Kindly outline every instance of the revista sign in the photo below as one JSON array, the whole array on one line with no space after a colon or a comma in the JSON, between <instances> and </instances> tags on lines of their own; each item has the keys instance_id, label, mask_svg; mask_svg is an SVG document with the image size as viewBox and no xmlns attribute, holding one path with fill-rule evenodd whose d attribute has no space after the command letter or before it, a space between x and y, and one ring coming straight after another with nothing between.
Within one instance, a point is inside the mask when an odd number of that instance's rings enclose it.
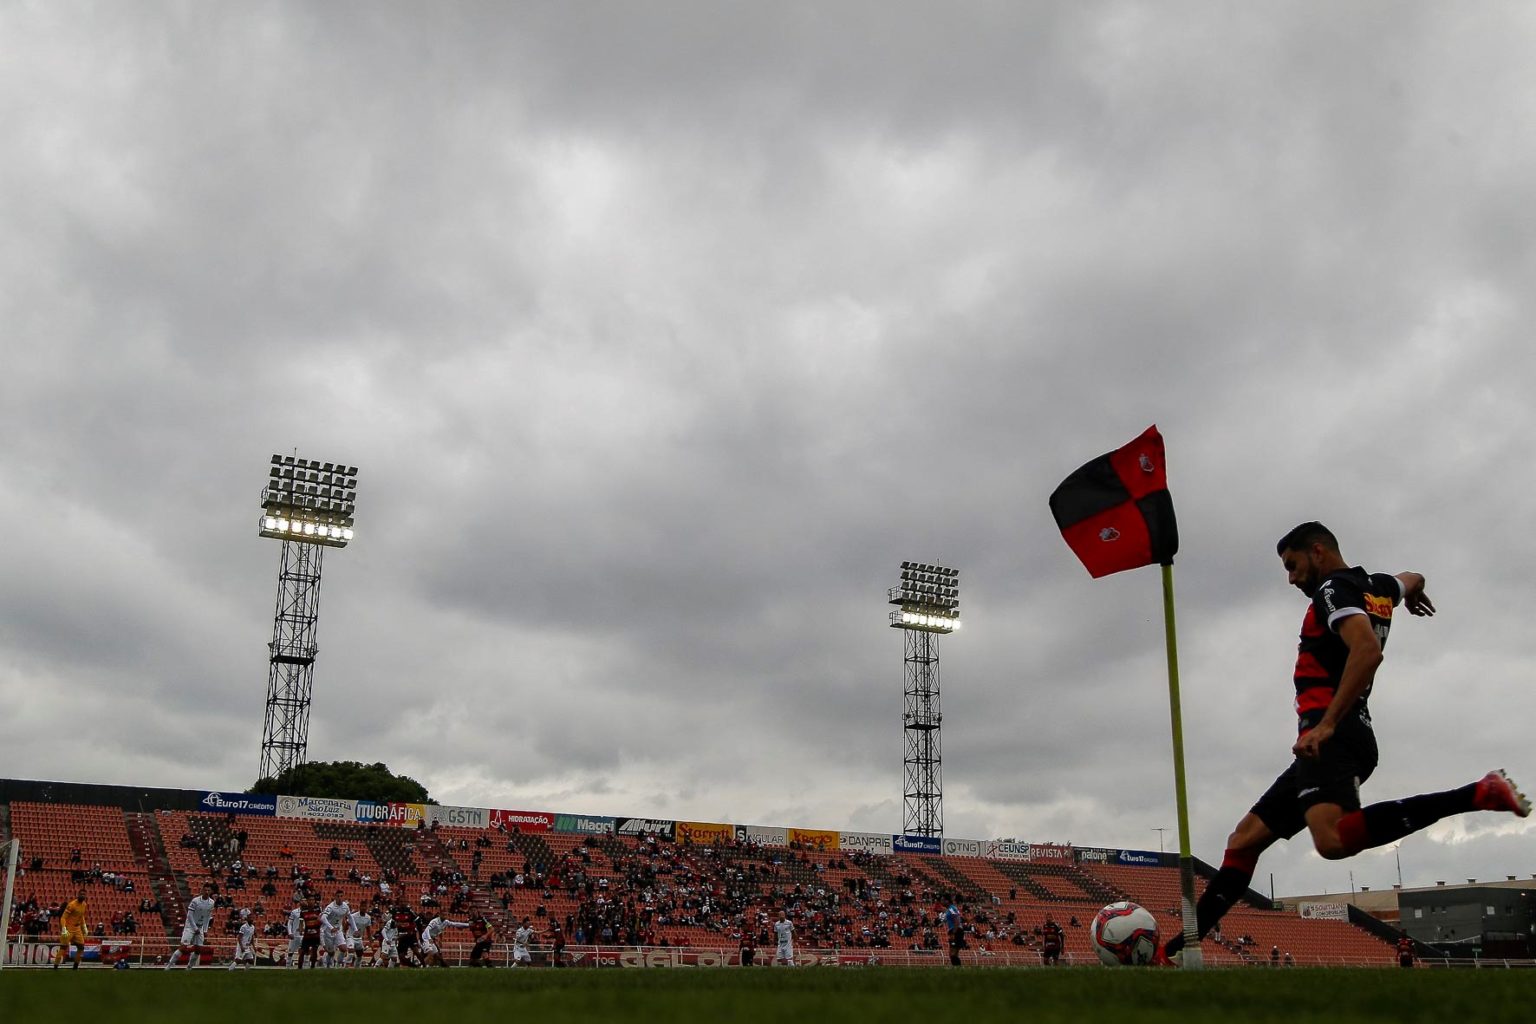
<instances>
[{"instance_id":1,"label":"revista sign","mask_svg":"<svg viewBox=\"0 0 1536 1024\"><path fill-rule=\"evenodd\" d=\"M941 854L942 850L942 841L940 837L934 836L919 836L893 835L892 839L894 851L898 853Z\"/></svg>"},{"instance_id":2,"label":"revista sign","mask_svg":"<svg viewBox=\"0 0 1536 1024\"><path fill-rule=\"evenodd\" d=\"M199 804L207 813L228 813L275 816L277 812L277 797L273 795L252 795L240 793L206 791Z\"/></svg>"}]
</instances>

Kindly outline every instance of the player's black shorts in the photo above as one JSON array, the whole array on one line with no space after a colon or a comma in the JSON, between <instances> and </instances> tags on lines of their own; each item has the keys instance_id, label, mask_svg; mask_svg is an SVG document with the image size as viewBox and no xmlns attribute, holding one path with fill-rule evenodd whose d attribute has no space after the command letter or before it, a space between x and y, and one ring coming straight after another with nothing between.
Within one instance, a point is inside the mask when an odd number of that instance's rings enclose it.
<instances>
[{"instance_id":1,"label":"player's black shorts","mask_svg":"<svg viewBox=\"0 0 1536 1024\"><path fill-rule=\"evenodd\" d=\"M1289 839L1306 828L1305 812L1315 805L1325 803L1337 804L1347 813L1361 808L1359 789L1374 771L1378 761L1378 748L1372 727L1356 712L1343 719L1332 737L1322 745L1320 756L1315 759L1296 758L1252 807L1252 811L1278 838Z\"/></svg>"},{"instance_id":2,"label":"player's black shorts","mask_svg":"<svg viewBox=\"0 0 1536 1024\"><path fill-rule=\"evenodd\" d=\"M489 952L492 947L492 941L488 938L475 943L471 949L470 958L471 962L477 962Z\"/></svg>"}]
</instances>

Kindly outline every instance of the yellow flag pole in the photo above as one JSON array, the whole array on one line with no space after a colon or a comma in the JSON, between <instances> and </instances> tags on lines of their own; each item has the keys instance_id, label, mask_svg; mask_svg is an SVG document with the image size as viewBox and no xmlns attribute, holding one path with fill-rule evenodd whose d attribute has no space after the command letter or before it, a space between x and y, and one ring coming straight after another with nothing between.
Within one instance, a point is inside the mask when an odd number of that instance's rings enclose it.
<instances>
[{"instance_id":1,"label":"yellow flag pole","mask_svg":"<svg viewBox=\"0 0 1536 1024\"><path fill-rule=\"evenodd\" d=\"M1172 562L1161 565L1163 591L1169 695L1179 847L1184 945L1181 964L1184 969L1202 969L1203 957L1199 941L1195 907L1194 874L1188 811L1179 684Z\"/></svg>"}]
</instances>

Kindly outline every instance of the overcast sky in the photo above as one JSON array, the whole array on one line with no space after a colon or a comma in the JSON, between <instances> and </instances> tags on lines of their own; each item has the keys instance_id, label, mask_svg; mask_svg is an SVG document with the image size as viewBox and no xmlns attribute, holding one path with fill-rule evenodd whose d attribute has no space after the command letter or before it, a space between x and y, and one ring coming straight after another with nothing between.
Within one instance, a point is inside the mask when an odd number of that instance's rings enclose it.
<instances>
[{"instance_id":1,"label":"overcast sky","mask_svg":"<svg viewBox=\"0 0 1536 1024\"><path fill-rule=\"evenodd\" d=\"M1177 848L1159 575L1150 568L1093 582L1060 540L1045 499L1067 472L1158 424L1183 537L1175 573L1194 852L1218 863L1227 831L1290 758L1292 658L1306 599L1287 586L1273 543L1300 520L1330 523L1353 564L1424 572L1440 615L1398 623L1371 702L1384 753L1367 800L1452 787L1499 766L1536 788L1531 626L1536 273L1536 13L1524 3L136 3L0 5L0 741L0 776L234 790L257 775L280 544L257 537L260 489L273 451L360 466L357 541L325 556L309 755L386 762L446 803L886 831L902 826L902 643L884 603L904 558L958 566L965 628L941 642L946 833L1145 848ZM1413 884L1536 873L1536 824L1482 814L1445 822L1388 850L1330 864L1296 841L1265 856L1255 885L1287 894L1362 885Z\"/></svg>"}]
</instances>

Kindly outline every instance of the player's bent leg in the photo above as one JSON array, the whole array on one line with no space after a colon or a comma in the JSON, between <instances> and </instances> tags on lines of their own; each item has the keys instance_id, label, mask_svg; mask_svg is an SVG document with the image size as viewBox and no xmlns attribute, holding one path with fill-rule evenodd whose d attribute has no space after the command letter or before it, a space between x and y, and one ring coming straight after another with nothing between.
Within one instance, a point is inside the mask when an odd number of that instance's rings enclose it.
<instances>
[{"instance_id":1,"label":"player's bent leg","mask_svg":"<svg viewBox=\"0 0 1536 1024\"><path fill-rule=\"evenodd\" d=\"M1282 836L1265 822L1256 810L1250 810L1239 822L1229 835L1221 866L1196 905L1196 934L1203 939L1249 887L1261 853ZM1181 932L1171 937L1156 959L1161 962L1181 952L1186 941Z\"/></svg>"},{"instance_id":2,"label":"player's bent leg","mask_svg":"<svg viewBox=\"0 0 1536 1024\"><path fill-rule=\"evenodd\" d=\"M1531 803L1502 770L1494 770L1476 782L1448 791L1412 796L1399 800L1382 802L1341 814L1334 823L1333 836L1325 835L1320 839L1314 828L1314 841L1323 856L1333 858L1351 856L1366 849L1387 845L1450 816L1475 811L1507 812L1523 818L1531 814Z\"/></svg>"},{"instance_id":3,"label":"player's bent leg","mask_svg":"<svg viewBox=\"0 0 1536 1024\"><path fill-rule=\"evenodd\" d=\"M1327 803L1317 803L1307 809L1305 819L1316 850L1323 858L1331 860L1345 859L1358 853L1362 848L1347 840L1340 830L1341 821L1346 815L1344 808L1337 804Z\"/></svg>"}]
</instances>

